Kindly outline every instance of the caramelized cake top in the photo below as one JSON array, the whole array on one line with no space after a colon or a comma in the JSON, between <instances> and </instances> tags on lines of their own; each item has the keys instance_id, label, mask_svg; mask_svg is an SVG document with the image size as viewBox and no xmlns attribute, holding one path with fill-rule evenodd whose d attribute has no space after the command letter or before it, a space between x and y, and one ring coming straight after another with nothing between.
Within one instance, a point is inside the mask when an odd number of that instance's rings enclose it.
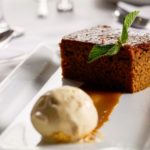
<instances>
[{"instance_id":1,"label":"caramelized cake top","mask_svg":"<svg viewBox=\"0 0 150 150\"><path fill-rule=\"evenodd\" d=\"M115 43L120 36L121 34L121 29L116 29L109 27L111 26L102 25L104 26L99 25L98 26L90 28L91 29L86 29L79 31L73 33L63 37L63 39L68 40L78 41L82 42L86 42L96 44L104 45L111 44ZM150 33L147 33L143 31L134 29L130 29L129 32L129 38L127 43L125 44L134 45L144 43L149 43L150 41Z\"/></svg>"}]
</instances>

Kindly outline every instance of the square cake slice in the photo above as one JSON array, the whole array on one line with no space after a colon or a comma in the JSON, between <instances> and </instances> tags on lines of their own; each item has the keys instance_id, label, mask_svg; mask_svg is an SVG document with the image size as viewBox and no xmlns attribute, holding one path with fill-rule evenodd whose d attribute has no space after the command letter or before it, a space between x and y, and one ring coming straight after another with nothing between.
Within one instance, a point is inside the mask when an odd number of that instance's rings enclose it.
<instances>
[{"instance_id":1,"label":"square cake slice","mask_svg":"<svg viewBox=\"0 0 150 150\"><path fill-rule=\"evenodd\" d=\"M63 77L84 82L102 88L109 90L118 90L124 92L135 92L144 89L150 85L150 36L148 33L140 32L137 30L133 30L133 29L129 31L129 38L127 43L122 46L118 54L111 56L106 56L102 57L95 61L89 64L87 61L88 60L88 56L93 46L97 44L101 45L112 44L116 42L119 37L121 33L121 29L114 29L109 26L97 26L92 28L79 31L63 37L60 44L61 52L61 62Z\"/></svg>"}]
</instances>

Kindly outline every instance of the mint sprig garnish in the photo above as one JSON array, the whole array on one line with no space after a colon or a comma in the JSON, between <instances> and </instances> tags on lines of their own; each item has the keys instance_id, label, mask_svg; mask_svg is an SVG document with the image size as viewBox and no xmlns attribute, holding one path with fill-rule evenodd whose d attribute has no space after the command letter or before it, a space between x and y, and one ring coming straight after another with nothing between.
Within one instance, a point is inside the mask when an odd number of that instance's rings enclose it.
<instances>
[{"instance_id":1,"label":"mint sprig garnish","mask_svg":"<svg viewBox=\"0 0 150 150\"><path fill-rule=\"evenodd\" d=\"M92 50L91 50L89 55L88 58L88 63L90 63L100 58L100 57L107 56L111 56L115 55L119 52L122 45L128 41L128 30L133 23L135 19L139 13L139 11L134 11L130 13L125 17L123 24L121 36L119 37L115 44L103 45L98 45L98 44L93 46Z\"/></svg>"},{"instance_id":2,"label":"mint sprig garnish","mask_svg":"<svg viewBox=\"0 0 150 150\"><path fill-rule=\"evenodd\" d=\"M139 11L134 11L130 13L125 17L124 21L123 26L121 37L120 41L121 39L121 43L126 43L128 39L128 30L129 28L133 23L135 19L139 13Z\"/></svg>"}]
</instances>

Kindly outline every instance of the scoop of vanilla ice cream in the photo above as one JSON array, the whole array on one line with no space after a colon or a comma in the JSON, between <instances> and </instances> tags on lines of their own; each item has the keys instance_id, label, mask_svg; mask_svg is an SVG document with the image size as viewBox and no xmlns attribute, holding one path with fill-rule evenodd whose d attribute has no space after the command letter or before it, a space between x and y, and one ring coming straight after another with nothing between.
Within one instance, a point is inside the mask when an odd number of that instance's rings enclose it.
<instances>
[{"instance_id":1,"label":"scoop of vanilla ice cream","mask_svg":"<svg viewBox=\"0 0 150 150\"><path fill-rule=\"evenodd\" d=\"M92 130L96 128L98 120L98 116L97 111L91 99L85 92L78 88L69 86L65 86L49 91L41 97L39 99L33 108L31 115L31 120L36 130L44 136L42 137L48 138L56 142L69 142L78 140L90 133Z\"/></svg>"}]
</instances>

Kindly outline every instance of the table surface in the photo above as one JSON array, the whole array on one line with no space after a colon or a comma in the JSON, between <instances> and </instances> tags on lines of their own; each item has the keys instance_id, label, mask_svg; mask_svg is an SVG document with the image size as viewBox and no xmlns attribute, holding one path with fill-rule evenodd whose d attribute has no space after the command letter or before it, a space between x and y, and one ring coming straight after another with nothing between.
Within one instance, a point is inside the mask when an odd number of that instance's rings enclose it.
<instances>
[{"instance_id":1,"label":"table surface","mask_svg":"<svg viewBox=\"0 0 150 150\"><path fill-rule=\"evenodd\" d=\"M49 0L49 14L48 18L44 19L39 19L37 16L37 0L3 0L3 8L5 16L7 20L11 25L20 26L24 28L26 32L27 35L33 36L33 35L41 37L43 40L50 41L50 40L55 38L59 40L64 35L71 32L84 28L99 24L110 24L114 20L113 13L115 6L111 4L105 0L73 0L74 6L74 11L70 13L63 13L57 12L56 7L57 1L59 0Z\"/></svg>"}]
</instances>

